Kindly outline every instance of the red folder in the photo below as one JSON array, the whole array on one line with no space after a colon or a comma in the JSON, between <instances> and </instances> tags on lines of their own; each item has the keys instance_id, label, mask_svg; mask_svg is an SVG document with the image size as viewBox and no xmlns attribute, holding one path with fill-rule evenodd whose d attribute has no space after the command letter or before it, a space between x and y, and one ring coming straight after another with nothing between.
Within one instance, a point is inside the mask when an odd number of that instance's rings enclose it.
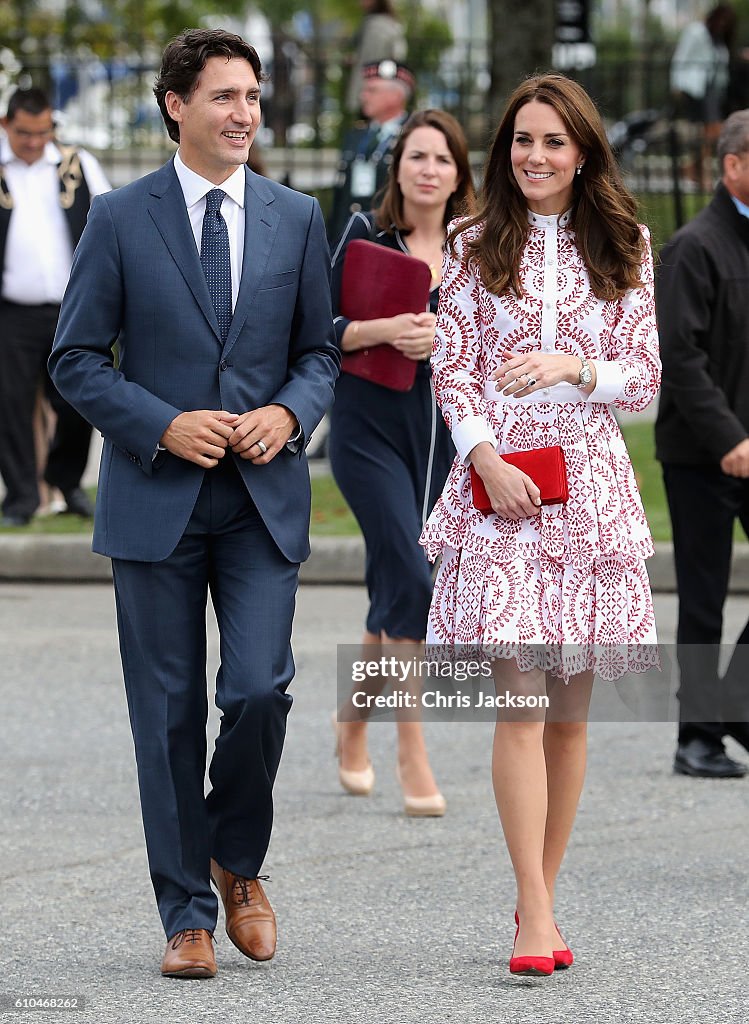
<instances>
[{"instance_id":1,"label":"red folder","mask_svg":"<svg viewBox=\"0 0 749 1024\"><path fill-rule=\"evenodd\" d=\"M432 273L426 263L406 254L366 240L354 239L347 247L343 270L341 297L341 314L348 319L361 321L392 317L402 313L418 313L427 311ZM397 391L409 391L413 386L418 362L410 359L387 343L343 354L341 367L343 371Z\"/></svg>"},{"instance_id":2,"label":"red folder","mask_svg":"<svg viewBox=\"0 0 749 1024\"><path fill-rule=\"evenodd\" d=\"M564 503L568 500L568 484L564 454L560 446L551 446L545 448L502 454L501 459L515 466L532 479L541 492L541 505ZM474 507L480 511L491 513L493 509L482 479L471 464L469 468Z\"/></svg>"}]
</instances>

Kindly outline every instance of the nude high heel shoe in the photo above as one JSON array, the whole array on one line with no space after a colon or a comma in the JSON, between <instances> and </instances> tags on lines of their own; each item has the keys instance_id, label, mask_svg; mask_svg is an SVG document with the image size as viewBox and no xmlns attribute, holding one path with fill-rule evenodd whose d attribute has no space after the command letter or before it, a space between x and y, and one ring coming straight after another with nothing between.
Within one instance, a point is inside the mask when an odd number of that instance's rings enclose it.
<instances>
[{"instance_id":1,"label":"nude high heel shoe","mask_svg":"<svg viewBox=\"0 0 749 1024\"><path fill-rule=\"evenodd\" d=\"M438 791L437 793L422 797L411 796L403 794L405 814L409 817L443 817L446 810L446 801L443 795ZM396 762L395 771L399 784L403 787L399 766Z\"/></svg>"},{"instance_id":2,"label":"nude high heel shoe","mask_svg":"<svg viewBox=\"0 0 749 1024\"><path fill-rule=\"evenodd\" d=\"M364 770L348 770L343 768L341 764L340 724L337 719L337 713L333 711L331 718L336 739L335 743L334 754L338 762L338 769L339 781L343 789L350 794L356 796L368 796L373 789L375 778L374 770L370 762Z\"/></svg>"}]
</instances>

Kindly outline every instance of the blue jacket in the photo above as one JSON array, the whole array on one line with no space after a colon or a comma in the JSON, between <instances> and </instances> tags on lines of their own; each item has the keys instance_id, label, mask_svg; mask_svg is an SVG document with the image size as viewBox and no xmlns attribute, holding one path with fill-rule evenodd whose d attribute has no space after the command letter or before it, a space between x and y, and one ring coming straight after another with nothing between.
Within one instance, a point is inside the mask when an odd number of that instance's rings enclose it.
<instances>
[{"instance_id":1,"label":"blue jacket","mask_svg":"<svg viewBox=\"0 0 749 1024\"><path fill-rule=\"evenodd\" d=\"M156 562L169 556L185 530L206 470L166 452L153 455L167 426L182 411L217 408L242 413L274 402L286 406L296 415L304 435L299 455L284 449L265 467L236 459L247 487L278 548L291 562L303 561L309 553L310 484L303 447L331 402L339 363L331 316L328 252L321 213L317 201L245 170L245 242L241 283L230 331L223 346L179 181L171 161L156 172L94 200L89 219L75 255L49 365L54 382L65 398L104 435L93 543L94 550L113 558Z\"/></svg>"}]
</instances>

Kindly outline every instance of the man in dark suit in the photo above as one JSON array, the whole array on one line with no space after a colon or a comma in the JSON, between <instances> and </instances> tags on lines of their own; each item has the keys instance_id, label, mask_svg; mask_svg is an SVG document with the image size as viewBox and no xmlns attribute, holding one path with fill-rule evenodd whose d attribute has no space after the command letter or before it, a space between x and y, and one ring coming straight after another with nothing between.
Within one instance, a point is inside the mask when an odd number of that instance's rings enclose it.
<instances>
[{"instance_id":1,"label":"man in dark suit","mask_svg":"<svg viewBox=\"0 0 749 1024\"><path fill-rule=\"evenodd\" d=\"M338 240L353 213L370 210L373 197L385 185L392 160L392 151L407 118L406 108L415 87L414 74L404 65L390 59L366 64L362 67L361 108L368 122L355 125L344 138L328 225L328 238L332 245Z\"/></svg>"},{"instance_id":2,"label":"man in dark suit","mask_svg":"<svg viewBox=\"0 0 749 1024\"><path fill-rule=\"evenodd\" d=\"M217 973L212 943L218 910L209 874L224 901L227 934L250 959L267 960L275 954L275 916L257 878L270 840L273 787L282 749L293 667L290 638L299 563L309 554L310 488L304 446L331 401L339 360L333 334L324 225L317 201L255 175L244 165L260 119L261 64L255 49L239 37L219 30L188 30L168 44L154 91L171 137L180 143L174 159L154 173L95 201L75 258L49 366L59 389L104 435L93 549L112 558L123 669L135 749L150 872L168 941L161 969L166 976L209 977ZM221 664L215 687L222 723L209 769L212 790L204 797L206 746L205 611L210 591L220 631Z\"/></svg>"},{"instance_id":3,"label":"man in dark suit","mask_svg":"<svg viewBox=\"0 0 749 1024\"><path fill-rule=\"evenodd\" d=\"M728 588L735 519L749 532L749 109L732 114L724 123L717 146L723 177L709 206L673 236L662 251L656 292L663 368L663 385L656 427L656 454L662 465L672 525L679 603L677 650L680 672L680 722L674 771L691 776L722 778L744 776L746 768L725 753L723 738L729 735L749 750L749 623L744 627L722 680L718 677L723 610Z\"/></svg>"}]
</instances>

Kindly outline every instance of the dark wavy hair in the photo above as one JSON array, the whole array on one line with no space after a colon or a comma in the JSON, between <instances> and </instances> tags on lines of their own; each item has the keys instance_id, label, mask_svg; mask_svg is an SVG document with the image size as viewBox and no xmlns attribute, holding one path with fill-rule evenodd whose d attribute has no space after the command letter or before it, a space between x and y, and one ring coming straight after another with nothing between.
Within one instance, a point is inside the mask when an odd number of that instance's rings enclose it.
<instances>
[{"instance_id":1,"label":"dark wavy hair","mask_svg":"<svg viewBox=\"0 0 749 1024\"><path fill-rule=\"evenodd\" d=\"M522 295L520 276L521 255L529 234L526 200L513 173L510 156L517 112L528 103L534 101L548 104L558 113L571 137L584 153L585 161L582 173L574 176L571 226L588 272L592 290L599 299L610 300L619 298L628 290L641 285L641 267L645 244L637 219L637 204L627 190L607 138L600 115L592 100L580 85L560 74L539 74L529 78L519 85L510 98L489 152L478 213L455 226L448 240L452 253L457 235L476 224L483 226L479 236L469 241L466 247L468 258L475 260L485 287L497 296L509 290Z\"/></svg>"},{"instance_id":2,"label":"dark wavy hair","mask_svg":"<svg viewBox=\"0 0 749 1024\"><path fill-rule=\"evenodd\" d=\"M444 219L445 226L459 214L472 214L475 209L475 196L467 142L459 122L450 114L438 109L428 109L414 112L405 123L393 151L393 158L380 204L374 209L375 223L380 229L389 231L393 227L402 231L412 230L405 219L403 209L403 196L397 179L400 163L407 140L414 130L421 127L431 127L441 132L445 139L449 150L456 164L458 175L458 184L456 190L448 199Z\"/></svg>"},{"instance_id":3,"label":"dark wavy hair","mask_svg":"<svg viewBox=\"0 0 749 1024\"><path fill-rule=\"evenodd\" d=\"M256 49L238 35L221 30L189 29L174 37L167 45L163 53L160 71L153 88L169 137L176 142L180 141L179 125L169 115L166 108L166 94L171 91L187 102L197 87L200 75L208 59L215 56L224 57L227 61L233 58L247 59L259 83L266 80Z\"/></svg>"}]
</instances>

